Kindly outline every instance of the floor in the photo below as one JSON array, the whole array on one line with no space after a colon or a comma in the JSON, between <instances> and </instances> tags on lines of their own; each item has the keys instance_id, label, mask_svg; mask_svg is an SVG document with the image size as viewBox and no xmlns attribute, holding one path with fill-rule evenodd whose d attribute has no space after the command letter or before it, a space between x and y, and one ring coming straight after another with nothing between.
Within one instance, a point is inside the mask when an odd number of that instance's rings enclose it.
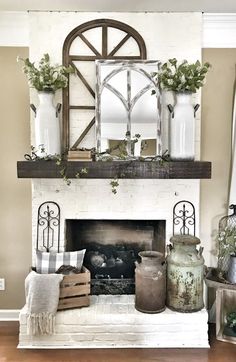
<instances>
[{"instance_id":1,"label":"floor","mask_svg":"<svg viewBox=\"0 0 236 362\"><path fill-rule=\"evenodd\" d=\"M73 350L28 350L16 349L18 342L18 322L0 322L0 362L45 362L49 361L56 362L138 362L236 362L236 345L228 343L216 341L214 337L214 325L210 325L210 339L211 349L107 349Z\"/></svg>"}]
</instances>

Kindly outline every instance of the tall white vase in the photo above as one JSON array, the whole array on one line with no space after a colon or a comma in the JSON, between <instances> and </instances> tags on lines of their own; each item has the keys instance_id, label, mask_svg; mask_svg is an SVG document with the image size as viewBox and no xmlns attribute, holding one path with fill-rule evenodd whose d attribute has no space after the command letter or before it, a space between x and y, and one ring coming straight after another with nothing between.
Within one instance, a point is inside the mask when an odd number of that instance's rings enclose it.
<instances>
[{"instance_id":1,"label":"tall white vase","mask_svg":"<svg viewBox=\"0 0 236 362\"><path fill-rule=\"evenodd\" d=\"M60 124L58 114L56 108L53 104L53 100L54 92L38 92L39 102L39 106L35 111L36 115L35 120L35 146L37 150L37 154L40 156L61 154ZM40 151L43 147L45 151L44 154L40 154Z\"/></svg>"},{"instance_id":2,"label":"tall white vase","mask_svg":"<svg viewBox=\"0 0 236 362\"><path fill-rule=\"evenodd\" d=\"M194 118L195 112L194 108L192 104L192 94L186 93L176 93L176 104L172 110L170 124L170 158L173 160L194 160L195 154L195 120Z\"/></svg>"}]
</instances>

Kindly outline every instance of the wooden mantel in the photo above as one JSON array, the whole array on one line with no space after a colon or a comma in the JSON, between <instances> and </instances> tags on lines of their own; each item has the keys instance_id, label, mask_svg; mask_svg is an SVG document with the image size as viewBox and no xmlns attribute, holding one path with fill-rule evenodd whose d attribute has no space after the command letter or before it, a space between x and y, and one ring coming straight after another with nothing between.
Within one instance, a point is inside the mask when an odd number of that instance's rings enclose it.
<instances>
[{"instance_id":1,"label":"wooden mantel","mask_svg":"<svg viewBox=\"0 0 236 362\"><path fill-rule=\"evenodd\" d=\"M64 161L58 166L55 161L49 161L42 160L38 161L17 161L17 172L18 178L62 178L60 171L65 168L66 176L69 178L75 178L77 173L83 168L87 168L87 173L81 175L81 178L98 178L102 179L106 178L147 179L207 179L211 178L211 162L201 161L189 161L165 162L162 164L156 162L124 161L100 161L94 162Z\"/></svg>"}]
</instances>

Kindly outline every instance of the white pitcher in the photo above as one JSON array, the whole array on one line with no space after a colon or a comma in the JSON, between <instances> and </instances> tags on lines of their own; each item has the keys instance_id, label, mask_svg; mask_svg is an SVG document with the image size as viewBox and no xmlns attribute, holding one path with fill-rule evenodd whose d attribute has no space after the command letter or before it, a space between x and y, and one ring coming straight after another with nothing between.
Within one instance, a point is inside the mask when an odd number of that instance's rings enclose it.
<instances>
[{"instance_id":1,"label":"white pitcher","mask_svg":"<svg viewBox=\"0 0 236 362\"><path fill-rule=\"evenodd\" d=\"M192 93L176 93L176 103L173 108L170 104L168 107L171 113L170 128L170 158L173 160L194 160L195 156L195 114L200 105L193 106L192 101Z\"/></svg>"},{"instance_id":2,"label":"white pitcher","mask_svg":"<svg viewBox=\"0 0 236 362\"><path fill-rule=\"evenodd\" d=\"M38 108L31 104L31 108L35 111L35 147L37 151L38 156L53 155L61 154L61 144L60 129L59 114L61 105L59 103L56 108L53 104L53 100L54 92L48 92L44 91L38 92L39 100L39 104ZM42 148L45 150L41 153Z\"/></svg>"}]
</instances>

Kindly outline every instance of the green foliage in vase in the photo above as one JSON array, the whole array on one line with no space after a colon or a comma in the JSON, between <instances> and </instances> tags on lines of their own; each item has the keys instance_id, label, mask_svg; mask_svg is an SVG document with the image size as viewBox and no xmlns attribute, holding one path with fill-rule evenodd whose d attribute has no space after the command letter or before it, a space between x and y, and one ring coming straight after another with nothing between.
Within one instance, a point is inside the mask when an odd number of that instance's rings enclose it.
<instances>
[{"instance_id":1,"label":"green foliage in vase","mask_svg":"<svg viewBox=\"0 0 236 362\"><path fill-rule=\"evenodd\" d=\"M24 59L19 57L18 56L17 61L23 61L23 71L26 75L28 79L30 86L38 91L46 91L55 92L59 89L67 87L68 83L68 75L75 72L75 69L70 65L67 67L60 65L54 64L56 65L50 65L50 58L49 54L44 54L39 62L38 67L34 64L36 63L30 61L29 58Z\"/></svg>"},{"instance_id":2,"label":"green foliage in vase","mask_svg":"<svg viewBox=\"0 0 236 362\"><path fill-rule=\"evenodd\" d=\"M219 271L224 269L224 265L225 259L229 258L230 255L235 255L236 257L236 227L226 227L225 229L219 232L218 239L219 246L218 261L218 267Z\"/></svg>"},{"instance_id":3,"label":"green foliage in vase","mask_svg":"<svg viewBox=\"0 0 236 362\"><path fill-rule=\"evenodd\" d=\"M222 231L220 232L218 237L219 243L220 255L224 256L226 254L235 253L236 251L236 227L227 227Z\"/></svg>"},{"instance_id":4,"label":"green foliage in vase","mask_svg":"<svg viewBox=\"0 0 236 362\"><path fill-rule=\"evenodd\" d=\"M184 60L180 63L178 63L177 59L173 58L164 63L159 65L159 71L153 74L154 78L159 84L160 88L169 91L179 92L196 93L196 91L204 85L206 75L210 67L210 63L206 62L202 65L198 59L195 63L190 63L186 60ZM152 92L154 95L155 91Z\"/></svg>"}]
</instances>

